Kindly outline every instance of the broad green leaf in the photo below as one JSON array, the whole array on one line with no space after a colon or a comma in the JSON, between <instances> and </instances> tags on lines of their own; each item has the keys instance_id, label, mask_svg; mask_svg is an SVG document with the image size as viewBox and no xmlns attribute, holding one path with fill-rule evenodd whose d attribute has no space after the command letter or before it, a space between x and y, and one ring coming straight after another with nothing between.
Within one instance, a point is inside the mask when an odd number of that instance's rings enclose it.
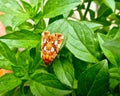
<instances>
[{"instance_id":1,"label":"broad green leaf","mask_svg":"<svg viewBox=\"0 0 120 96\"><path fill-rule=\"evenodd\" d=\"M30 88L33 94L33 95L38 96L63 96L68 94L71 93L71 90L60 82L54 75L46 73L40 73L35 75L31 78L34 80L30 81Z\"/></svg>"},{"instance_id":2,"label":"broad green leaf","mask_svg":"<svg viewBox=\"0 0 120 96\"><path fill-rule=\"evenodd\" d=\"M71 31L69 27L69 29L68 33L69 31L69 34L68 39L66 43L67 48L78 58L85 61L92 62L96 62L98 61L97 58L99 56L98 47L97 43L95 39L94 33L87 25L82 22L78 23L80 22L70 21L69 22L69 26L73 27L71 29Z\"/></svg>"},{"instance_id":3,"label":"broad green leaf","mask_svg":"<svg viewBox=\"0 0 120 96\"><path fill-rule=\"evenodd\" d=\"M13 17L13 16L10 15L10 14L7 14L0 16L0 20L3 22L4 26L12 26L12 21L11 21ZM8 20L8 18L9 18L9 19Z\"/></svg>"},{"instance_id":4,"label":"broad green leaf","mask_svg":"<svg viewBox=\"0 0 120 96\"><path fill-rule=\"evenodd\" d=\"M114 13L115 7L115 0L103 0L104 4L105 4L110 8L111 8Z\"/></svg>"},{"instance_id":5,"label":"broad green leaf","mask_svg":"<svg viewBox=\"0 0 120 96\"><path fill-rule=\"evenodd\" d=\"M16 64L16 60L15 55L8 47L7 45L0 41L0 68L11 69L11 65L15 65Z\"/></svg>"},{"instance_id":6,"label":"broad green leaf","mask_svg":"<svg viewBox=\"0 0 120 96\"><path fill-rule=\"evenodd\" d=\"M80 96L104 96L105 93L108 92L109 82L109 76L108 69L108 65L106 60L103 61L102 61L99 63L94 65L85 71L81 74L80 75L78 81L78 87Z\"/></svg>"},{"instance_id":7,"label":"broad green leaf","mask_svg":"<svg viewBox=\"0 0 120 96\"><path fill-rule=\"evenodd\" d=\"M103 44L103 48L104 47L112 52L112 54L114 54L116 61L118 66L120 66L120 49L119 51L120 47L119 45L120 43L120 33L118 31L116 35L114 38L114 39L107 41Z\"/></svg>"},{"instance_id":8,"label":"broad green leaf","mask_svg":"<svg viewBox=\"0 0 120 96\"><path fill-rule=\"evenodd\" d=\"M18 14L22 13L19 11L22 10L17 1L18 0L0 0L0 11L4 12L5 14L1 16L0 15L0 19L5 25L6 26L12 26L12 21L13 17L17 14Z\"/></svg>"},{"instance_id":9,"label":"broad green leaf","mask_svg":"<svg viewBox=\"0 0 120 96\"><path fill-rule=\"evenodd\" d=\"M61 33L66 37L63 38L67 38L69 29L71 26L69 26L69 22L68 24L67 20L61 19L59 20L58 20L54 22L49 25L48 26L45 30L47 31L47 30L51 32L49 33L56 33L54 32Z\"/></svg>"},{"instance_id":10,"label":"broad green leaf","mask_svg":"<svg viewBox=\"0 0 120 96\"><path fill-rule=\"evenodd\" d=\"M26 13L21 13L23 14L19 13L21 14L16 14L12 19L12 27L13 29L18 26L24 22L27 22L25 21L29 19L29 15Z\"/></svg>"},{"instance_id":11,"label":"broad green leaf","mask_svg":"<svg viewBox=\"0 0 120 96\"><path fill-rule=\"evenodd\" d=\"M87 25L87 26L93 30L95 30L103 26L104 25L94 22L82 21L83 23Z\"/></svg>"},{"instance_id":12,"label":"broad green leaf","mask_svg":"<svg viewBox=\"0 0 120 96\"><path fill-rule=\"evenodd\" d=\"M44 7L43 11L44 15L44 17L54 17L58 15L62 14L69 11L74 8L81 3L81 0L48 0Z\"/></svg>"},{"instance_id":13,"label":"broad green leaf","mask_svg":"<svg viewBox=\"0 0 120 96\"><path fill-rule=\"evenodd\" d=\"M74 77L74 69L72 65L69 61L62 59L60 60L56 59L53 64L53 67L55 74L60 81L65 84L71 87L73 87Z\"/></svg>"},{"instance_id":14,"label":"broad green leaf","mask_svg":"<svg viewBox=\"0 0 120 96\"><path fill-rule=\"evenodd\" d=\"M98 39L100 44L100 46L104 54L112 64L117 65L117 63L115 59L115 57L112 53L112 52L107 49L104 47L103 48L103 43L109 40L109 37L106 36L101 34L96 34L98 35Z\"/></svg>"},{"instance_id":15,"label":"broad green leaf","mask_svg":"<svg viewBox=\"0 0 120 96\"><path fill-rule=\"evenodd\" d=\"M39 43L40 39L39 35L33 33L33 32L25 30L21 30L23 31L20 31L8 34L2 37L0 37L0 41L2 41L8 45L8 46L13 48L14 47L19 48L23 48L34 47Z\"/></svg>"},{"instance_id":16,"label":"broad green leaf","mask_svg":"<svg viewBox=\"0 0 120 96\"><path fill-rule=\"evenodd\" d=\"M71 21L67 21L67 20L62 19L57 21L56 21L49 25L45 30L47 30L51 32L52 33L59 32L57 33L62 33L64 36L64 42L66 42L66 45L69 50L78 58L85 61L90 62L96 62L98 61L96 57L99 57L98 46L97 42L96 41L94 36L94 32L85 24L84 23L84 22Z\"/></svg>"},{"instance_id":17,"label":"broad green leaf","mask_svg":"<svg viewBox=\"0 0 120 96\"><path fill-rule=\"evenodd\" d=\"M119 56L120 54L120 38L118 38L105 42L103 46L111 51L115 54Z\"/></svg>"},{"instance_id":18,"label":"broad green leaf","mask_svg":"<svg viewBox=\"0 0 120 96\"><path fill-rule=\"evenodd\" d=\"M14 15L16 13L20 13L18 12L22 9L21 8L16 0L3 0L5 1L1 0L0 1L0 6L1 4L0 9L0 11L2 11L9 14Z\"/></svg>"},{"instance_id":19,"label":"broad green leaf","mask_svg":"<svg viewBox=\"0 0 120 96\"><path fill-rule=\"evenodd\" d=\"M7 74L2 77L0 77L0 95L5 93L13 89L19 85L21 84L21 80L16 77L12 74Z\"/></svg>"}]
</instances>

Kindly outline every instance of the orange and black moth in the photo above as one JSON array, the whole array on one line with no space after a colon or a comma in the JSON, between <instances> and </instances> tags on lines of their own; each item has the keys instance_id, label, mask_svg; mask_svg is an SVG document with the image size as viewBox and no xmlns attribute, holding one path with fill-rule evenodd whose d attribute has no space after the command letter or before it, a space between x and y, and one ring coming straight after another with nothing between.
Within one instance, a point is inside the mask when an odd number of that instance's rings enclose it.
<instances>
[{"instance_id":1,"label":"orange and black moth","mask_svg":"<svg viewBox=\"0 0 120 96\"><path fill-rule=\"evenodd\" d=\"M47 31L42 33L41 49L41 57L44 63L47 65L51 62L53 61L57 54L62 43L64 39L63 35L59 33L57 33L49 34L51 33Z\"/></svg>"}]
</instances>

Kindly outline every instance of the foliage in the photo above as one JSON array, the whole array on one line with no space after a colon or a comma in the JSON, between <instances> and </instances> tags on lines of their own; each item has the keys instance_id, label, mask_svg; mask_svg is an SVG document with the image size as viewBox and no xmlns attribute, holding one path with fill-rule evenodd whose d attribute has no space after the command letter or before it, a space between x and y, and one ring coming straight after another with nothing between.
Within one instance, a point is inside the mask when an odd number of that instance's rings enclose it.
<instances>
[{"instance_id":1,"label":"foliage","mask_svg":"<svg viewBox=\"0 0 120 96\"><path fill-rule=\"evenodd\" d=\"M5 25L7 34L0 37L0 68L8 70L12 70L13 72L6 74L0 78L0 96L120 96L120 33L120 1L118 0L46 0L29 0L28 2L25 0L0 0L0 12L3 12L4 14L0 16L0 20ZM64 40L61 47L59 52L54 60L49 65L45 65L40 57L41 53L41 33L45 31L50 31L50 33L54 33L58 32L64 35ZM98 8L95 10L93 10L93 3ZM74 13L78 13L76 17Z\"/></svg>"}]
</instances>

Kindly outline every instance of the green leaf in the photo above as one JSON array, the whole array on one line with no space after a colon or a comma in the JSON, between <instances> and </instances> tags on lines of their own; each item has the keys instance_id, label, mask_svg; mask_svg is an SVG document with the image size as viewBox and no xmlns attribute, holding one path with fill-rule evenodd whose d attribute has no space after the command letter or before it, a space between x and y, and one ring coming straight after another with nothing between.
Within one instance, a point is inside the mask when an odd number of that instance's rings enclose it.
<instances>
[{"instance_id":1,"label":"green leaf","mask_svg":"<svg viewBox=\"0 0 120 96\"><path fill-rule=\"evenodd\" d=\"M114 29L113 32L116 31L114 34L116 35L112 38L115 39L120 38L120 29Z\"/></svg>"},{"instance_id":2,"label":"green leaf","mask_svg":"<svg viewBox=\"0 0 120 96\"><path fill-rule=\"evenodd\" d=\"M102 3L98 11L98 18L99 16L101 20L102 19L106 17L112 13L112 10L107 7L104 3ZM102 18L100 17L103 16ZM105 23L105 22L104 21L104 23Z\"/></svg>"},{"instance_id":3,"label":"green leaf","mask_svg":"<svg viewBox=\"0 0 120 96\"><path fill-rule=\"evenodd\" d=\"M53 67L55 74L60 81L65 84L71 87L73 87L73 83L75 78L74 77L74 69L72 65L69 61L62 59L61 60L61 61L57 59L57 60L54 61L53 66Z\"/></svg>"},{"instance_id":4,"label":"green leaf","mask_svg":"<svg viewBox=\"0 0 120 96\"><path fill-rule=\"evenodd\" d=\"M39 17L38 21L39 20L36 25L35 24L34 31L35 33L39 33L43 32L43 31L45 28L46 27L44 19L40 19ZM37 19L35 16L34 19Z\"/></svg>"},{"instance_id":5,"label":"green leaf","mask_svg":"<svg viewBox=\"0 0 120 96\"><path fill-rule=\"evenodd\" d=\"M111 77L110 82L110 89L115 90L115 86L116 88L119 84L119 80L117 79L112 79Z\"/></svg>"},{"instance_id":6,"label":"green leaf","mask_svg":"<svg viewBox=\"0 0 120 96\"><path fill-rule=\"evenodd\" d=\"M25 22L21 24L17 27L21 30L26 30L30 31L33 30L33 25L32 24L28 22Z\"/></svg>"},{"instance_id":7,"label":"green leaf","mask_svg":"<svg viewBox=\"0 0 120 96\"><path fill-rule=\"evenodd\" d=\"M15 65L16 64L16 60L15 55L8 47L7 45L0 41L0 68L11 69L11 65Z\"/></svg>"},{"instance_id":8,"label":"green leaf","mask_svg":"<svg viewBox=\"0 0 120 96\"><path fill-rule=\"evenodd\" d=\"M71 93L71 90L60 82L54 75L46 73L40 73L35 75L31 78L35 81L30 81L30 88L33 94L33 95L38 96L63 96L68 94Z\"/></svg>"},{"instance_id":9,"label":"green leaf","mask_svg":"<svg viewBox=\"0 0 120 96\"><path fill-rule=\"evenodd\" d=\"M44 12L44 17L54 17L58 15L62 14L69 11L81 3L81 0L56 0L58 1L54 0L48 0L45 6L44 5L43 14Z\"/></svg>"},{"instance_id":10,"label":"green leaf","mask_svg":"<svg viewBox=\"0 0 120 96\"><path fill-rule=\"evenodd\" d=\"M57 33L62 33L64 36L64 42L66 42L66 45L69 50L78 58L85 61L90 62L96 62L98 61L96 57L100 57L100 54L98 50L98 42L96 42L93 30L90 29L85 23L81 21L82 22L73 21L69 21L62 19L60 20L58 20L49 25L45 30L47 30L51 32L52 33L59 32Z\"/></svg>"},{"instance_id":11,"label":"green leaf","mask_svg":"<svg viewBox=\"0 0 120 96\"><path fill-rule=\"evenodd\" d=\"M6 43L8 46L13 48L14 47L19 48L23 48L34 47L39 43L40 39L39 35L35 34L30 31L24 30L16 32L9 34L8 34L2 37L0 37L0 40Z\"/></svg>"},{"instance_id":12,"label":"green leaf","mask_svg":"<svg viewBox=\"0 0 120 96\"><path fill-rule=\"evenodd\" d=\"M104 4L108 6L110 8L111 8L114 13L115 7L115 0L103 0Z\"/></svg>"},{"instance_id":13,"label":"green leaf","mask_svg":"<svg viewBox=\"0 0 120 96\"><path fill-rule=\"evenodd\" d=\"M120 38L116 38L116 39L111 40L104 43L103 46L111 51L115 54L119 56L120 56L120 49L119 51L120 47Z\"/></svg>"},{"instance_id":14,"label":"green leaf","mask_svg":"<svg viewBox=\"0 0 120 96\"><path fill-rule=\"evenodd\" d=\"M14 88L13 90L11 90L7 92L4 94L0 95L1 96L15 96L13 94L15 90Z\"/></svg>"},{"instance_id":15,"label":"green leaf","mask_svg":"<svg viewBox=\"0 0 120 96\"><path fill-rule=\"evenodd\" d=\"M85 71L81 74L80 75L78 81L78 87L80 95L81 96L104 96L104 94L108 91L109 81L108 65L106 60L103 60L105 61L101 61L100 63L94 65Z\"/></svg>"},{"instance_id":16,"label":"green leaf","mask_svg":"<svg viewBox=\"0 0 120 96\"><path fill-rule=\"evenodd\" d=\"M0 6L1 4L0 9L0 11L2 11L6 13L8 13L12 15L14 15L14 13L20 13L18 12L22 9L21 8L16 0L10 0L12 1L6 0L2 1L0 1Z\"/></svg>"},{"instance_id":17,"label":"green leaf","mask_svg":"<svg viewBox=\"0 0 120 96\"><path fill-rule=\"evenodd\" d=\"M3 22L4 26L12 26L12 21L11 21L13 17L13 16L10 15L10 14L7 14L0 16L0 20ZM9 19L8 20L8 18L9 18Z\"/></svg>"},{"instance_id":18,"label":"green leaf","mask_svg":"<svg viewBox=\"0 0 120 96\"><path fill-rule=\"evenodd\" d=\"M0 0L0 11L4 12L5 14L2 16L0 16L0 20L6 25L4 26L12 26L12 20L15 15L21 13L20 11L23 9L21 8L16 0L3 0L5 1Z\"/></svg>"},{"instance_id":19,"label":"green leaf","mask_svg":"<svg viewBox=\"0 0 120 96\"><path fill-rule=\"evenodd\" d=\"M21 13L23 14L20 13L18 14L16 14L12 19L12 28L15 29L15 27L16 27L23 23L23 22L27 22L25 21L29 19L29 15L26 13Z\"/></svg>"},{"instance_id":20,"label":"green leaf","mask_svg":"<svg viewBox=\"0 0 120 96\"><path fill-rule=\"evenodd\" d=\"M117 63L115 59L115 57L112 53L112 52L107 49L104 47L103 48L103 43L109 40L109 37L106 36L102 34L96 34L98 35L98 39L100 44L100 46L104 54L112 64L117 65Z\"/></svg>"},{"instance_id":21,"label":"green leaf","mask_svg":"<svg viewBox=\"0 0 120 96\"><path fill-rule=\"evenodd\" d=\"M107 36L108 36L113 38L117 36L115 35L119 35L120 31L119 33L119 27L114 27L108 32Z\"/></svg>"},{"instance_id":22,"label":"green leaf","mask_svg":"<svg viewBox=\"0 0 120 96\"><path fill-rule=\"evenodd\" d=\"M56 33L61 33L65 36L64 39L66 39L68 35L67 32L68 34L69 28L70 27L68 22L66 21L68 20L61 19L59 20L58 20L48 25L48 27L44 30L48 31L47 30L51 32L49 33L53 33L58 32Z\"/></svg>"},{"instance_id":23,"label":"green leaf","mask_svg":"<svg viewBox=\"0 0 120 96\"><path fill-rule=\"evenodd\" d=\"M80 74L87 68L88 64L88 63L78 59L79 58L77 58L73 56L72 60L73 62L72 61L75 72L75 77L78 81L78 78L79 74Z\"/></svg>"},{"instance_id":24,"label":"green leaf","mask_svg":"<svg viewBox=\"0 0 120 96\"><path fill-rule=\"evenodd\" d=\"M70 21L69 22L69 23L72 28L70 29L69 27L69 32L68 30L69 34L68 39L66 43L67 48L72 52L75 56L76 57L82 60L89 62L95 62L99 61L97 59L97 57L99 57L98 47L97 43L95 39L94 33L87 25L82 22L78 23L80 22Z\"/></svg>"},{"instance_id":25,"label":"green leaf","mask_svg":"<svg viewBox=\"0 0 120 96\"><path fill-rule=\"evenodd\" d=\"M42 2L42 0L30 0L30 3L33 7L39 5L37 4Z\"/></svg>"},{"instance_id":26,"label":"green leaf","mask_svg":"<svg viewBox=\"0 0 120 96\"><path fill-rule=\"evenodd\" d=\"M29 13L29 16L32 10L32 7L28 2L24 0L20 0L26 12Z\"/></svg>"},{"instance_id":27,"label":"green leaf","mask_svg":"<svg viewBox=\"0 0 120 96\"><path fill-rule=\"evenodd\" d=\"M21 80L17 78L12 74L7 74L2 77L0 77L0 95L5 93L13 89L19 85L21 84Z\"/></svg>"},{"instance_id":28,"label":"green leaf","mask_svg":"<svg viewBox=\"0 0 120 96\"><path fill-rule=\"evenodd\" d=\"M40 5L39 7L40 0L38 3L38 0L36 0L36 4L35 5L35 1L33 0L33 2L29 1L29 2L25 0L21 0L21 2L24 8L26 13L30 15L29 16L30 18L34 17L37 13L39 9ZM37 3L39 5L36 5ZM32 3L34 4L31 4Z\"/></svg>"},{"instance_id":29,"label":"green leaf","mask_svg":"<svg viewBox=\"0 0 120 96\"><path fill-rule=\"evenodd\" d=\"M27 76L25 78L29 79L27 78L28 74L28 72L29 74L32 69L31 67L30 69L31 65L33 68L33 59L30 57L30 51L27 49L25 50L19 53L21 54L18 55L17 64L17 65L12 67L15 75L18 77Z\"/></svg>"},{"instance_id":30,"label":"green leaf","mask_svg":"<svg viewBox=\"0 0 120 96\"><path fill-rule=\"evenodd\" d=\"M119 80L120 79L120 75L119 72L120 68L118 67L113 67L109 69L110 76L111 78Z\"/></svg>"},{"instance_id":31,"label":"green leaf","mask_svg":"<svg viewBox=\"0 0 120 96\"><path fill-rule=\"evenodd\" d=\"M23 94L21 91L21 88L19 87L17 88L13 88L15 89L11 90L4 94L0 95L1 96L22 96ZM33 96L30 90L29 86L24 86L24 94L26 96Z\"/></svg>"},{"instance_id":32,"label":"green leaf","mask_svg":"<svg viewBox=\"0 0 120 96\"><path fill-rule=\"evenodd\" d=\"M39 10L40 6L42 11L43 9L42 8L44 4L44 0L28 0L30 1L30 5L31 5L35 13L36 14ZM34 13L33 12L33 14L34 14Z\"/></svg>"},{"instance_id":33,"label":"green leaf","mask_svg":"<svg viewBox=\"0 0 120 96\"><path fill-rule=\"evenodd\" d=\"M90 28L95 31L96 30L104 25L94 22L84 21L81 21L88 26Z\"/></svg>"},{"instance_id":34,"label":"green leaf","mask_svg":"<svg viewBox=\"0 0 120 96\"><path fill-rule=\"evenodd\" d=\"M120 1L119 0L115 0L118 1L114 3L116 3L116 9L120 10L120 6L119 8L120 4Z\"/></svg>"}]
</instances>

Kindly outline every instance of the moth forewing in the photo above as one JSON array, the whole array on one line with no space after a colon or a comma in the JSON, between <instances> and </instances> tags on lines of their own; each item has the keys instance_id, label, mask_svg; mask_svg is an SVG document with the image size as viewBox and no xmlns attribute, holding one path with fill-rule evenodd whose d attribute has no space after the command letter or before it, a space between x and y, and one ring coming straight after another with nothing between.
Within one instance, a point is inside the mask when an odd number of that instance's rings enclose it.
<instances>
[{"instance_id":1,"label":"moth forewing","mask_svg":"<svg viewBox=\"0 0 120 96\"><path fill-rule=\"evenodd\" d=\"M50 35L50 32L46 31L47 32L43 32L42 35L41 50L41 57L44 63L47 65L51 62L53 61L57 54L64 39L63 35L59 33L54 33Z\"/></svg>"}]
</instances>

